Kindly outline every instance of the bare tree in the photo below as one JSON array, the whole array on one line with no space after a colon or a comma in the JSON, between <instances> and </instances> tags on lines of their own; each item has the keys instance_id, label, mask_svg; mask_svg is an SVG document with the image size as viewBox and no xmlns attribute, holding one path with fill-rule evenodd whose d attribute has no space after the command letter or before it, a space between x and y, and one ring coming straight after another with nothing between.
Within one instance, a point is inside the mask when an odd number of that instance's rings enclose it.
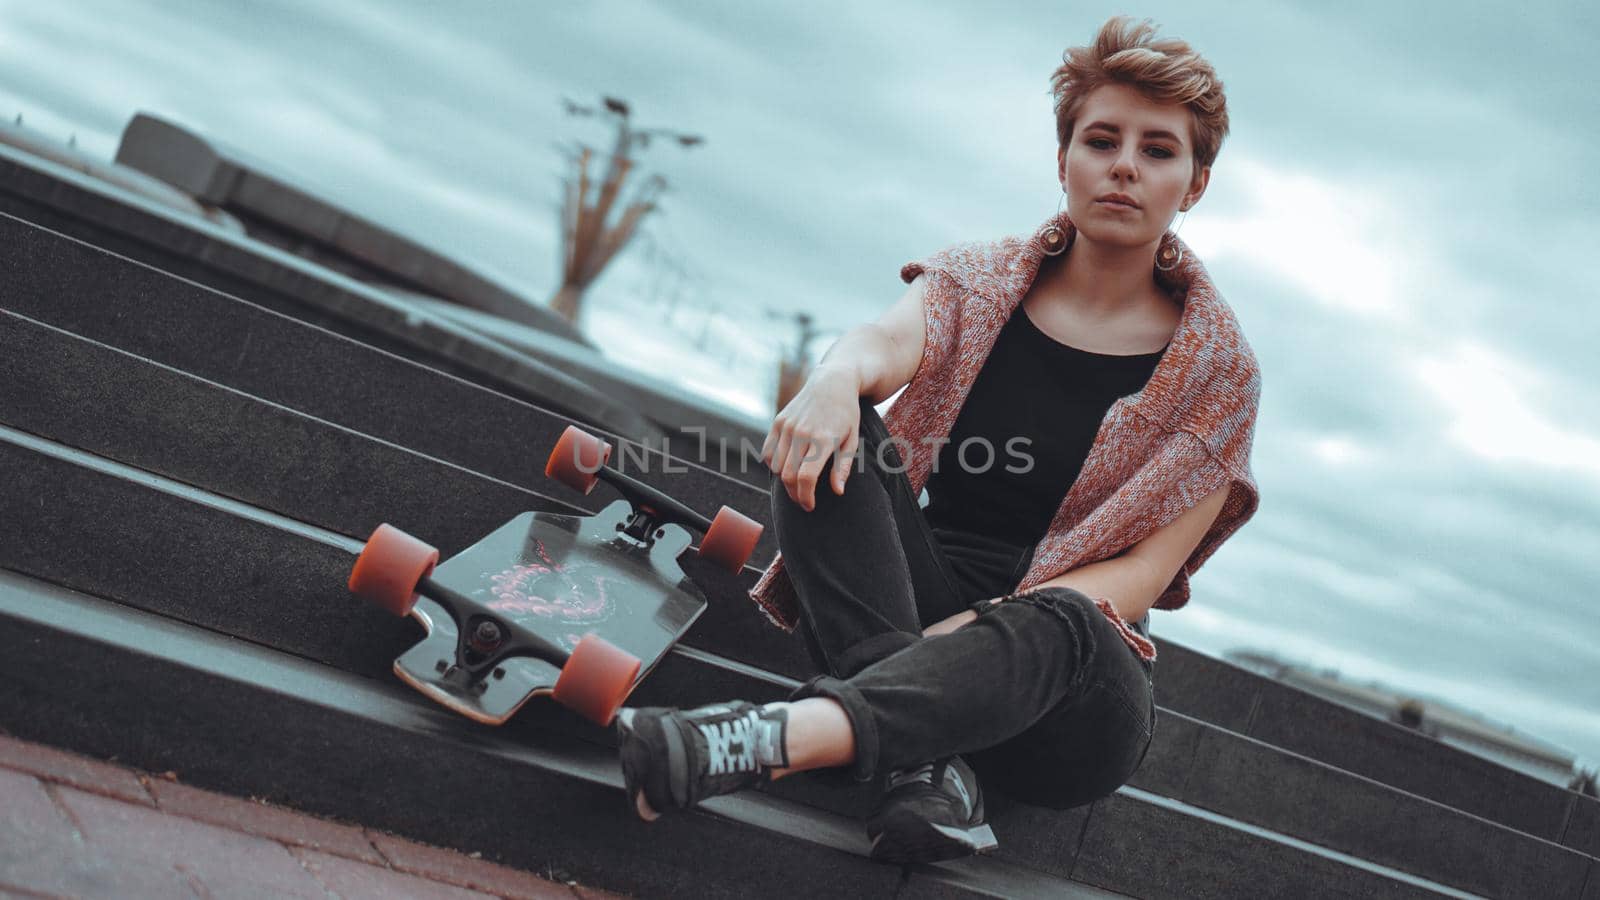
<instances>
[{"instance_id":1,"label":"bare tree","mask_svg":"<svg viewBox=\"0 0 1600 900\"><path fill-rule=\"evenodd\" d=\"M656 208L656 200L668 184L661 175L650 175L622 207L620 215L612 216L634 164L633 148L646 149L653 135L668 138L687 148L704 142L700 137L662 129L632 129L628 105L620 100L605 96L601 110L563 99L567 114L581 116L604 115L614 120L617 138L605 172L597 186L591 181L590 163L595 154L589 146L579 145L580 153L567 155L576 171L565 180L561 213L562 239L561 258L562 281L550 305L561 316L575 325L579 320L584 293L614 257L628 244L643 217Z\"/></svg>"}]
</instances>

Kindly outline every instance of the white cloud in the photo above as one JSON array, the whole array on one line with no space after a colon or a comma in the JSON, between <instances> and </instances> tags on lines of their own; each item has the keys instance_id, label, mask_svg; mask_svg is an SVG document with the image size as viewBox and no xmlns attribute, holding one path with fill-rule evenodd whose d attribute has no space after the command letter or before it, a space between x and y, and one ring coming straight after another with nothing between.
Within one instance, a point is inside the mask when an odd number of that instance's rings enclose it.
<instances>
[{"instance_id":1,"label":"white cloud","mask_svg":"<svg viewBox=\"0 0 1600 900\"><path fill-rule=\"evenodd\" d=\"M1317 458L1331 466L1338 467L1369 463L1374 457L1373 450L1347 435L1325 435L1310 439L1310 452Z\"/></svg>"},{"instance_id":2,"label":"white cloud","mask_svg":"<svg viewBox=\"0 0 1600 900\"><path fill-rule=\"evenodd\" d=\"M1406 237L1405 223L1387 196L1348 182L1331 180L1310 171L1288 169L1232 149L1225 177L1218 180L1218 190L1228 192L1233 203L1224 211L1192 216L1195 221L1179 232L1203 259L1238 257L1272 274L1314 300L1356 316L1372 317L1387 325L1412 316L1401 290L1409 279L1403 265L1417 256Z\"/></svg>"},{"instance_id":3,"label":"white cloud","mask_svg":"<svg viewBox=\"0 0 1600 900\"><path fill-rule=\"evenodd\" d=\"M1444 354L1425 356L1414 363L1417 375L1454 417L1449 433L1459 447L1495 462L1519 462L1570 469L1592 478L1600 479L1600 439L1575 428L1565 427L1540 410L1533 396L1550 396L1547 380L1533 367L1522 364L1480 341L1461 341Z\"/></svg>"}]
</instances>

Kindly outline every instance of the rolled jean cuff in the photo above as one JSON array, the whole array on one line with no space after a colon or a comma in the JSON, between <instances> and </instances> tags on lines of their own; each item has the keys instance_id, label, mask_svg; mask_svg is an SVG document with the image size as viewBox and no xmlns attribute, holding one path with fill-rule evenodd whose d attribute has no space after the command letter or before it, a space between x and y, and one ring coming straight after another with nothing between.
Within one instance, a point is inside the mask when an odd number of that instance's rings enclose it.
<instances>
[{"instance_id":1,"label":"rolled jean cuff","mask_svg":"<svg viewBox=\"0 0 1600 900\"><path fill-rule=\"evenodd\" d=\"M850 770L851 778L860 784L875 780L879 747L877 726L872 714L860 692L846 681L827 675L818 675L796 688L788 698L791 702L810 697L827 697L841 704L851 724L855 735L856 759Z\"/></svg>"},{"instance_id":2,"label":"rolled jean cuff","mask_svg":"<svg viewBox=\"0 0 1600 900\"><path fill-rule=\"evenodd\" d=\"M830 660L832 669L840 677L849 678L871 665L923 639L923 635L900 631L888 631L868 637L850 646L836 658Z\"/></svg>"}]
</instances>

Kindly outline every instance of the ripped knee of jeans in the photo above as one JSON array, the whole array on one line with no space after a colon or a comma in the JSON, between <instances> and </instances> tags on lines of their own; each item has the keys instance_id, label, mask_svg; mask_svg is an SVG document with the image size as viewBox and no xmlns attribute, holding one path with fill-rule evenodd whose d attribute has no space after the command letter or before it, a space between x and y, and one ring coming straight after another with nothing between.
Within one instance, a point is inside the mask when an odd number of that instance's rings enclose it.
<instances>
[{"instance_id":1,"label":"ripped knee of jeans","mask_svg":"<svg viewBox=\"0 0 1600 900\"><path fill-rule=\"evenodd\" d=\"M1058 607L1062 604L1074 604L1091 607L1095 605L1093 599L1077 589L1063 586L1048 586L1014 593L1004 598L1003 602L1021 600L1041 607L1052 608Z\"/></svg>"},{"instance_id":2,"label":"ripped knee of jeans","mask_svg":"<svg viewBox=\"0 0 1600 900\"><path fill-rule=\"evenodd\" d=\"M1015 608L1022 606L1034 608L1050 614L1065 624L1074 631L1079 633L1094 632L1105 619L1094 600L1078 590L1069 587L1054 586L1013 593L995 605L995 612L1008 606Z\"/></svg>"},{"instance_id":3,"label":"ripped knee of jeans","mask_svg":"<svg viewBox=\"0 0 1600 900\"><path fill-rule=\"evenodd\" d=\"M1073 588L1035 588L1006 596L989 612L999 612L1009 606L1013 610L1029 607L1049 613L1075 631L1093 627L1095 618L1104 618L1088 594Z\"/></svg>"}]
</instances>

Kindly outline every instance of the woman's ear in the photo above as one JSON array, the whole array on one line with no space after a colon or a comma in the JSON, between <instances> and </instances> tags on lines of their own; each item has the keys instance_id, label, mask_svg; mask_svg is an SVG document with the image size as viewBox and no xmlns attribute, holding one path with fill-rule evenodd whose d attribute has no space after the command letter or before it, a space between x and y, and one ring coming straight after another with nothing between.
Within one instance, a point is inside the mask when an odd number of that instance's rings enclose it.
<instances>
[{"instance_id":1,"label":"woman's ear","mask_svg":"<svg viewBox=\"0 0 1600 900\"><path fill-rule=\"evenodd\" d=\"M1206 166L1201 169L1192 183L1190 191L1185 196L1184 200L1179 210L1186 211L1192 208L1204 194L1209 182L1210 167Z\"/></svg>"}]
</instances>

